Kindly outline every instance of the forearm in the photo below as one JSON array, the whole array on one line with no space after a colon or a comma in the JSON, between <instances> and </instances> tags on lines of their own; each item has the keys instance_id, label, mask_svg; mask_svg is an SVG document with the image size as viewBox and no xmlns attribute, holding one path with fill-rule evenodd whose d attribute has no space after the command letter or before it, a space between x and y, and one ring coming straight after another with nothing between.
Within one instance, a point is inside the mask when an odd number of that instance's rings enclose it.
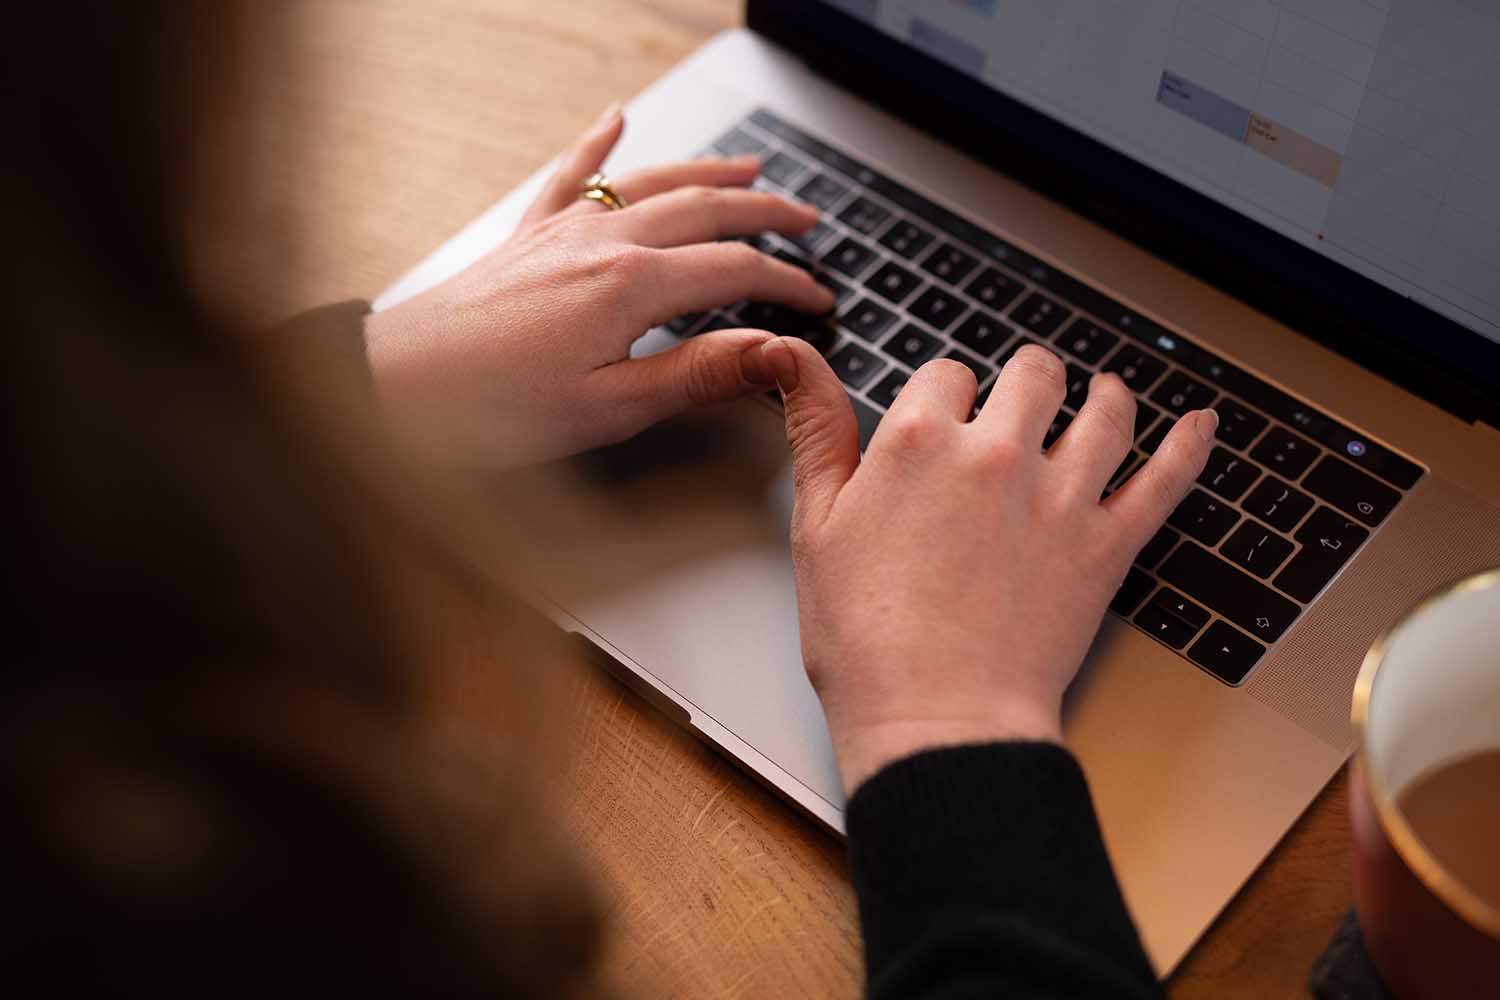
<instances>
[{"instance_id":1,"label":"forearm","mask_svg":"<svg viewBox=\"0 0 1500 1000\"><path fill-rule=\"evenodd\" d=\"M1081 770L1066 749L1046 743L996 743L930 751L888 766L858 790L848 807L849 850L865 939L869 994L874 998L985 996L1048 997L1155 997L1161 993L1114 879Z\"/></svg>"}]
</instances>

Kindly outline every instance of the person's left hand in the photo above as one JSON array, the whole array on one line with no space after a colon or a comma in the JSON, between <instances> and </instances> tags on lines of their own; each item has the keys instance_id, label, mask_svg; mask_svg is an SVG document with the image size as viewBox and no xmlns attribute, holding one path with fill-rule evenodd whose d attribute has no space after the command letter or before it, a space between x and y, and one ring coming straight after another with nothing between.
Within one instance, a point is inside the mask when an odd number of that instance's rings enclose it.
<instances>
[{"instance_id":1,"label":"person's left hand","mask_svg":"<svg viewBox=\"0 0 1500 1000\"><path fill-rule=\"evenodd\" d=\"M700 160L644 169L612 181L630 207L617 211L579 197L584 180L598 169L624 128L622 113L612 108L574 145L510 239L454 279L366 320L367 351L379 397L398 435L445 462L470 466L510 466L555 458L624 439L676 412L770 388L747 377L741 356L772 338L764 331L728 330L706 334L652 357L629 359L629 346L649 328L679 316L745 299L774 302L812 313L830 310L833 295L804 271L727 237L771 231L799 235L817 222L817 209L770 194L743 189L760 171L755 157Z\"/></svg>"}]
</instances>

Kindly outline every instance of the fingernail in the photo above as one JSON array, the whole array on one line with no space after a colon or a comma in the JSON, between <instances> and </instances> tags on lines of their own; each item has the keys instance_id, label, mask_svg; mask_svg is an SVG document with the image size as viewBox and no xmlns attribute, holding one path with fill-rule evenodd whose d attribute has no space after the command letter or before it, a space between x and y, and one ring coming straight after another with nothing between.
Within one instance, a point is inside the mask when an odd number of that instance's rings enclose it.
<instances>
[{"instance_id":1,"label":"fingernail","mask_svg":"<svg viewBox=\"0 0 1500 1000\"><path fill-rule=\"evenodd\" d=\"M796 389L801 381L794 352L778 337L761 346L761 353L779 389L784 396Z\"/></svg>"},{"instance_id":2,"label":"fingernail","mask_svg":"<svg viewBox=\"0 0 1500 1000\"><path fill-rule=\"evenodd\" d=\"M761 341L746 348L740 355L741 376L748 383L755 385L768 386L775 383L775 375L763 351L769 341Z\"/></svg>"},{"instance_id":3,"label":"fingernail","mask_svg":"<svg viewBox=\"0 0 1500 1000\"><path fill-rule=\"evenodd\" d=\"M602 126L611 122L622 112L622 105L618 102L612 102L604 111L598 119L597 124Z\"/></svg>"},{"instance_id":4,"label":"fingernail","mask_svg":"<svg viewBox=\"0 0 1500 1000\"><path fill-rule=\"evenodd\" d=\"M1216 430L1219 424L1219 417L1216 411L1212 409L1206 409L1199 412L1195 420L1195 428L1202 439L1206 442L1211 442L1214 438Z\"/></svg>"},{"instance_id":5,"label":"fingernail","mask_svg":"<svg viewBox=\"0 0 1500 1000\"><path fill-rule=\"evenodd\" d=\"M734 165L739 166L749 166L753 165L759 168L761 162L760 157L754 154L746 154L732 157L729 162Z\"/></svg>"}]
</instances>

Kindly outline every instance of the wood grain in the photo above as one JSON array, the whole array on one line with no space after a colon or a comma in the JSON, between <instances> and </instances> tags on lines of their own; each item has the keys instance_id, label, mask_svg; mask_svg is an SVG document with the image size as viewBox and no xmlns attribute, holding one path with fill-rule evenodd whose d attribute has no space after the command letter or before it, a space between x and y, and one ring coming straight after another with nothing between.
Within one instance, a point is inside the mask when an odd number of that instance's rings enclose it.
<instances>
[{"instance_id":1,"label":"wood grain","mask_svg":"<svg viewBox=\"0 0 1500 1000\"><path fill-rule=\"evenodd\" d=\"M201 279L211 294L252 317L270 319L320 302L372 295L554 154L610 101L633 94L740 14L737 0L593 0L550 4L523 0L279 0L263 5L246 73L246 113L219 129L212 148L245 179L236 196L202 204L194 217L194 237L220 265ZM626 995L717 997L856 996L862 983L857 923L840 844L610 679L589 672L574 685L578 755L566 795L568 826L595 864L611 914L608 977ZM1237 898L1169 984L1177 998L1275 997L1305 994L1305 974L1351 901L1345 779L1341 774Z\"/></svg>"}]
</instances>

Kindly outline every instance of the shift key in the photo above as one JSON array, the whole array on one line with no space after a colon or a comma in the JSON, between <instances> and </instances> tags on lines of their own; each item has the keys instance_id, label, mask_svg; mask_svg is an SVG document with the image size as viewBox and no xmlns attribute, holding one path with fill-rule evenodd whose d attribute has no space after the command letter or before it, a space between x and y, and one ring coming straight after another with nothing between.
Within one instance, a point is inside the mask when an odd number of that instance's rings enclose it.
<instances>
[{"instance_id":1,"label":"shift key","mask_svg":"<svg viewBox=\"0 0 1500 1000\"><path fill-rule=\"evenodd\" d=\"M1194 600L1205 604L1265 643L1276 641L1301 613L1299 606L1191 541L1184 541L1157 571L1159 578L1182 591Z\"/></svg>"}]
</instances>

